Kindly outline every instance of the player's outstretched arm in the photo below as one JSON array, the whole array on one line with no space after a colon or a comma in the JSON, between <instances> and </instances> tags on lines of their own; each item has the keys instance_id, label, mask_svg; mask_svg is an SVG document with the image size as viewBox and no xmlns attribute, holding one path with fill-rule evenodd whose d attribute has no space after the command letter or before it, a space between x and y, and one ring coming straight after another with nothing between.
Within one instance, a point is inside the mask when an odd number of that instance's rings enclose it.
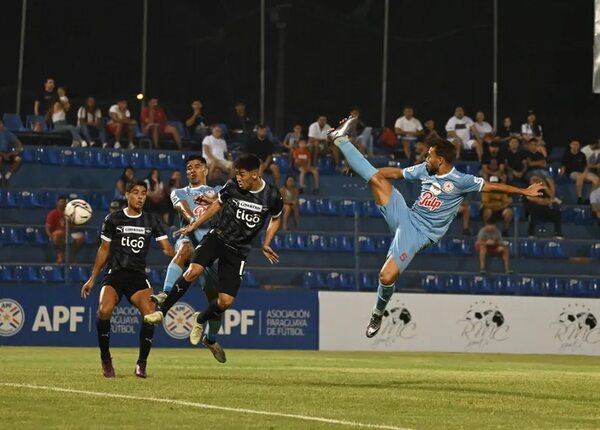
<instances>
[{"instance_id":1,"label":"player's outstretched arm","mask_svg":"<svg viewBox=\"0 0 600 430\"><path fill-rule=\"evenodd\" d=\"M531 197L537 197L542 195L542 191L545 187L543 183L535 183L526 188L520 188L505 184L499 183L495 183L485 182L482 191L485 192L501 192L509 194L518 194Z\"/></svg>"},{"instance_id":2,"label":"player's outstretched arm","mask_svg":"<svg viewBox=\"0 0 600 430\"><path fill-rule=\"evenodd\" d=\"M87 298L90 294L96 280L102 269L105 265L108 259L110 252L110 241L102 239L99 247L97 253L92 271L90 277L86 283L82 286L81 293L81 298Z\"/></svg>"},{"instance_id":3,"label":"player's outstretched arm","mask_svg":"<svg viewBox=\"0 0 600 430\"><path fill-rule=\"evenodd\" d=\"M281 217L280 216L276 218L271 218L266 232L262 250L264 255L271 264L275 264L279 262L279 258L278 254L274 252L270 245L275 235L279 229L281 221Z\"/></svg>"},{"instance_id":4,"label":"player's outstretched arm","mask_svg":"<svg viewBox=\"0 0 600 430\"><path fill-rule=\"evenodd\" d=\"M402 179L404 178L403 174L403 170L402 168L392 167L384 167L378 169L378 172L383 175L386 179Z\"/></svg>"},{"instance_id":5,"label":"player's outstretched arm","mask_svg":"<svg viewBox=\"0 0 600 430\"><path fill-rule=\"evenodd\" d=\"M218 200L214 201L204 213L193 222L187 226L178 230L173 234L178 235L185 235L190 233L196 229L201 225L216 215L220 211L222 207L222 203Z\"/></svg>"}]
</instances>

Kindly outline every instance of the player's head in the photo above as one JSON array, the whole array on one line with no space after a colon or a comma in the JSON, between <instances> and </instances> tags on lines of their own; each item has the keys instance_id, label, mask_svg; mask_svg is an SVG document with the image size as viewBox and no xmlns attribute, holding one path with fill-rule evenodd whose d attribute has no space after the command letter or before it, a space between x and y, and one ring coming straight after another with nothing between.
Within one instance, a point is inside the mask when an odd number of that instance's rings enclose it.
<instances>
[{"instance_id":1,"label":"player's head","mask_svg":"<svg viewBox=\"0 0 600 430\"><path fill-rule=\"evenodd\" d=\"M250 154L242 154L234 163L234 168L236 176L236 180L240 188L244 190L250 190L256 181L260 179L259 171L261 163L260 159L256 155Z\"/></svg>"},{"instance_id":2,"label":"player's head","mask_svg":"<svg viewBox=\"0 0 600 430\"><path fill-rule=\"evenodd\" d=\"M56 206L59 210L64 211L67 203L67 196L65 195L59 195L57 198Z\"/></svg>"},{"instance_id":3,"label":"player's head","mask_svg":"<svg viewBox=\"0 0 600 430\"><path fill-rule=\"evenodd\" d=\"M188 180L191 186L197 186L206 184L206 179L208 172L207 163L205 158L200 155L190 155L186 160L186 172Z\"/></svg>"},{"instance_id":4,"label":"player's head","mask_svg":"<svg viewBox=\"0 0 600 430\"><path fill-rule=\"evenodd\" d=\"M126 185L126 196L128 208L133 209L137 211L141 211L144 204L146 200L147 192L147 185L145 181L139 180L129 181Z\"/></svg>"},{"instance_id":5,"label":"player's head","mask_svg":"<svg viewBox=\"0 0 600 430\"><path fill-rule=\"evenodd\" d=\"M436 174L444 167L448 167L448 171L450 170L455 159L455 152L456 150L453 144L444 139L438 138L434 138L428 141L430 147L428 155L426 159L426 167L429 174L432 175Z\"/></svg>"}]
</instances>

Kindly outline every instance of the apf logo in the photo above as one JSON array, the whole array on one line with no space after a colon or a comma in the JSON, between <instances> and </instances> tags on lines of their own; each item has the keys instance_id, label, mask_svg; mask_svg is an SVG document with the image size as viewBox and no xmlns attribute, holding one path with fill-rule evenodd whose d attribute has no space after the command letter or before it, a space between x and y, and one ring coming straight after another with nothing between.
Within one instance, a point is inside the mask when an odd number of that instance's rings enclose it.
<instances>
[{"instance_id":1,"label":"apf logo","mask_svg":"<svg viewBox=\"0 0 600 430\"><path fill-rule=\"evenodd\" d=\"M130 247L131 251L136 254L140 252L144 246L145 244L144 237L134 238L130 238L129 236L125 236L121 238L121 246L128 247Z\"/></svg>"},{"instance_id":2,"label":"apf logo","mask_svg":"<svg viewBox=\"0 0 600 430\"><path fill-rule=\"evenodd\" d=\"M19 332L24 325L25 317L23 309L19 303L11 299L0 299L0 335L5 337L12 336Z\"/></svg>"},{"instance_id":3,"label":"apf logo","mask_svg":"<svg viewBox=\"0 0 600 430\"><path fill-rule=\"evenodd\" d=\"M418 204L420 206L427 208L432 211L439 209L442 205L442 201L435 196L431 191L427 191L422 193L419 199Z\"/></svg>"},{"instance_id":4,"label":"apf logo","mask_svg":"<svg viewBox=\"0 0 600 430\"><path fill-rule=\"evenodd\" d=\"M193 325L192 316L195 311L193 307L184 302L179 302L168 311L163 322L163 327L167 334L176 339L183 339L188 337Z\"/></svg>"},{"instance_id":5,"label":"apf logo","mask_svg":"<svg viewBox=\"0 0 600 430\"><path fill-rule=\"evenodd\" d=\"M580 348L585 344L596 344L600 342L600 328L597 323L597 319L589 307L575 303L564 308L554 323L558 328L554 336L561 344L561 349L568 349L575 350Z\"/></svg>"},{"instance_id":6,"label":"apf logo","mask_svg":"<svg viewBox=\"0 0 600 430\"><path fill-rule=\"evenodd\" d=\"M404 303L397 302L384 311L384 317L380 331L378 335L374 340L374 344L380 344L389 345L394 343L399 340L413 338L416 334L416 330L417 326L409 310Z\"/></svg>"},{"instance_id":7,"label":"apf logo","mask_svg":"<svg viewBox=\"0 0 600 430\"><path fill-rule=\"evenodd\" d=\"M509 338L508 333L511 327L506 323L503 313L491 302L482 301L476 302L470 306L462 319L457 322L464 325L460 336L466 338L467 342L466 349L469 350L477 347L481 350L492 341L497 342L504 341Z\"/></svg>"}]
</instances>

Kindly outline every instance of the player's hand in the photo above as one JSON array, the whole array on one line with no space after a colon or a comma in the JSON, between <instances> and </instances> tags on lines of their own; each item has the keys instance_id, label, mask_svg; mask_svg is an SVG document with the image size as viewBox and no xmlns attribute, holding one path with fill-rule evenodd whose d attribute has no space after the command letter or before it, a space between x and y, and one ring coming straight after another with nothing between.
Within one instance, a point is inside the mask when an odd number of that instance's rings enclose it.
<instances>
[{"instance_id":1,"label":"player's hand","mask_svg":"<svg viewBox=\"0 0 600 430\"><path fill-rule=\"evenodd\" d=\"M173 234L174 237L183 236L184 236L193 231L193 230L190 225L187 226L175 231Z\"/></svg>"},{"instance_id":2,"label":"player's hand","mask_svg":"<svg viewBox=\"0 0 600 430\"><path fill-rule=\"evenodd\" d=\"M91 291L94 285L94 281L91 278L82 286L81 291L81 297L85 299L86 298L91 294Z\"/></svg>"},{"instance_id":3,"label":"player's hand","mask_svg":"<svg viewBox=\"0 0 600 430\"><path fill-rule=\"evenodd\" d=\"M529 187L524 190L524 194L525 196L534 197L539 197L543 195L541 191L545 189L545 185L543 183L539 182L540 183L535 183L530 185Z\"/></svg>"},{"instance_id":4,"label":"player's hand","mask_svg":"<svg viewBox=\"0 0 600 430\"><path fill-rule=\"evenodd\" d=\"M275 264L279 262L279 257L277 253L275 253L271 247L267 245L264 245L262 251L264 255L271 264Z\"/></svg>"}]
</instances>

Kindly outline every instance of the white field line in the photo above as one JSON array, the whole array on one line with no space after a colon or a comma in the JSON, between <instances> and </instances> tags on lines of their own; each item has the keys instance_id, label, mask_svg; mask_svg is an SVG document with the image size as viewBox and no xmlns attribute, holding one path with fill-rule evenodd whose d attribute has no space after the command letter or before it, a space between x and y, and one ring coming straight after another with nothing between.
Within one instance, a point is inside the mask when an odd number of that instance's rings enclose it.
<instances>
[{"instance_id":1,"label":"white field line","mask_svg":"<svg viewBox=\"0 0 600 430\"><path fill-rule=\"evenodd\" d=\"M144 401L150 401L160 403L204 409L224 411L245 414L249 414L288 418L306 421L310 421L352 427L391 430L411 430L411 429L387 425L372 424L343 420L339 420L321 417L256 410L251 409L227 407L187 401L179 400L137 396L112 393L46 386L27 384L0 382L0 386L24 389L47 391L111 398Z\"/></svg>"}]
</instances>

